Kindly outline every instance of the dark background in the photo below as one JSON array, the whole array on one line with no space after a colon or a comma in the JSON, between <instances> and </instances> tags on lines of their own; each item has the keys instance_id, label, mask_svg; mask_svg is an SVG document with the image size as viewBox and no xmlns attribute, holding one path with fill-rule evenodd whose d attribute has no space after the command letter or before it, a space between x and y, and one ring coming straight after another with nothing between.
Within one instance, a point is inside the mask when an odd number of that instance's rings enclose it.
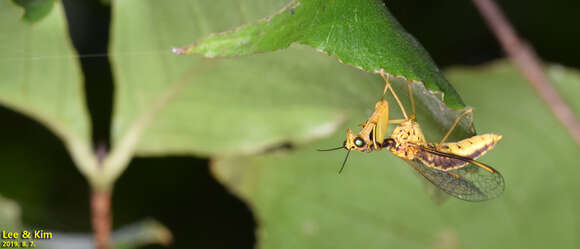
<instances>
[{"instance_id":1,"label":"dark background","mask_svg":"<svg viewBox=\"0 0 580 249\"><path fill-rule=\"evenodd\" d=\"M252 248L255 241L254 233L255 221L247 206L214 180L209 172L207 159L187 157L168 157L164 158L135 158L115 187L113 206L115 228L149 217L153 217L169 227L175 235L174 248ZM23 209L23 220L26 225L36 225L60 231L76 232L81 231L90 232L88 185L74 166L61 142L44 127L24 116L0 107L0 116L5 117L0 124L1 151L19 166L1 165L3 179L0 183L3 195L20 203ZM484 23L471 1L439 1L405 0L401 1L385 1L390 10L405 28L420 41L441 68L453 65L472 65L484 63L503 57L503 52L495 39ZM500 5L521 36L533 45L540 57L549 62L555 62L580 69L580 53L577 47L580 43L578 13L580 1L567 0L500 1ZM110 8L96 0L64 0L71 36L80 55L106 54L107 50L110 19ZM94 145L108 146L114 89L108 58L103 56L83 56L81 60L86 81L87 99L92 118ZM26 153L35 151L34 157Z\"/></svg>"}]
</instances>

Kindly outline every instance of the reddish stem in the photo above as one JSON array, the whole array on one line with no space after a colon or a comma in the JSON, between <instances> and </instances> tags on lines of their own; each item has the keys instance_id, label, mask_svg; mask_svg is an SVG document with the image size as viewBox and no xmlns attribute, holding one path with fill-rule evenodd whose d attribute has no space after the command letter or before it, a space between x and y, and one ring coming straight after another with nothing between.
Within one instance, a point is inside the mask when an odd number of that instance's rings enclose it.
<instances>
[{"instance_id":1,"label":"reddish stem","mask_svg":"<svg viewBox=\"0 0 580 249\"><path fill-rule=\"evenodd\" d=\"M95 236L94 238L97 249L109 249L111 230L111 196L110 192L104 192L96 191L92 193L91 200L92 224Z\"/></svg>"},{"instance_id":2,"label":"reddish stem","mask_svg":"<svg viewBox=\"0 0 580 249\"><path fill-rule=\"evenodd\" d=\"M558 93L552 86L549 80L543 71L533 48L519 39L516 33L494 1L490 0L472 0L500 42L503 48L520 69L529 82L540 96L549 106L556 117L565 127L572 136L576 143L580 146L580 124L571 109L562 99Z\"/></svg>"}]
</instances>

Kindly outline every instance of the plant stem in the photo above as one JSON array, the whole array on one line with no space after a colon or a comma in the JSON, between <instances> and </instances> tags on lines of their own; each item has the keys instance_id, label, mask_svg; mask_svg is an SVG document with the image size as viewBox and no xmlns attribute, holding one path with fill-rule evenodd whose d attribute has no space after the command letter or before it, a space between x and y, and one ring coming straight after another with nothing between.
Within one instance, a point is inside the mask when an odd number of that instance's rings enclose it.
<instances>
[{"instance_id":1,"label":"plant stem","mask_svg":"<svg viewBox=\"0 0 580 249\"><path fill-rule=\"evenodd\" d=\"M109 192L93 191L91 198L92 224L94 232L94 238L97 249L109 249L111 230L111 214L110 210L111 206L111 193Z\"/></svg>"},{"instance_id":2,"label":"plant stem","mask_svg":"<svg viewBox=\"0 0 580 249\"><path fill-rule=\"evenodd\" d=\"M519 39L513 28L493 0L472 0L500 42L503 48L519 68L542 99L547 103L558 120L562 123L578 145L580 146L580 124L571 109L562 99L554 88L542 69L538 58L532 47Z\"/></svg>"},{"instance_id":3,"label":"plant stem","mask_svg":"<svg viewBox=\"0 0 580 249\"><path fill-rule=\"evenodd\" d=\"M94 233L95 244L97 249L108 249L110 244L111 228L112 219L111 218L111 187L104 189L93 186L93 190L91 198L91 204L92 222ZM102 172L103 170L103 163L107 155L107 149L105 143L99 143L96 148L95 153L97 160L97 171Z\"/></svg>"}]
</instances>

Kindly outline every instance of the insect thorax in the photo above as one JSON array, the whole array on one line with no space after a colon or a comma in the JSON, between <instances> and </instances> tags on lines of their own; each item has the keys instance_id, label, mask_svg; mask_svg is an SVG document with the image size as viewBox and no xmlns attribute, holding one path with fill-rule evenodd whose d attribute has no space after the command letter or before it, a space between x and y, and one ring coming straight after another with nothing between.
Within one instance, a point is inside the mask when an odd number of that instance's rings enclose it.
<instances>
[{"instance_id":1,"label":"insect thorax","mask_svg":"<svg viewBox=\"0 0 580 249\"><path fill-rule=\"evenodd\" d=\"M412 160L414 159L418 150L418 145L422 145L426 144L425 138L420 128L419 124L413 120L409 120L402 123L397 127L394 130L391 136L391 138L395 141L395 145L388 149L394 154L399 157Z\"/></svg>"},{"instance_id":2,"label":"insect thorax","mask_svg":"<svg viewBox=\"0 0 580 249\"><path fill-rule=\"evenodd\" d=\"M422 145L426 144L425 138L420 128L419 124L413 120L409 120L402 123L397 127L394 130L391 136L395 141L401 144L409 143L417 145Z\"/></svg>"}]
</instances>

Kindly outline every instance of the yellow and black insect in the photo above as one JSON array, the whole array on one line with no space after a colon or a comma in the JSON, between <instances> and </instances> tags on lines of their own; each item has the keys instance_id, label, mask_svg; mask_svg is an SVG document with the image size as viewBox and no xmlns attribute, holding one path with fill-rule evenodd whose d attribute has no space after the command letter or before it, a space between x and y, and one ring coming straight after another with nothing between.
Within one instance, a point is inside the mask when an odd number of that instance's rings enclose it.
<instances>
[{"instance_id":1,"label":"yellow and black insect","mask_svg":"<svg viewBox=\"0 0 580 249\"><path fill-rule=\"evenodd\" d=\"M380 73L385 81L385 85L381 99L376 104L373 112L367 121L360 125L363 127L359 133L355 134L351 129L347 129L346 134L346 139L342 146L336 148L321 150L318 151L330 151L345 148L348 152L339 171L339 175L344 168L350 152L352 150L364 152L370 152L376 150L381 150L386 136L387 138L387 127L389 123L401 123L407 119L395 120L389 120L389 104L384 98L388 90L390 90L398 104L402 106L401 102L389 83L388 76L384 74L384 70L381 69ZM407 118L406 114L403 115Z\"/></svg>"},{"instance_id":2,"label":"yellow and black insect","mask_svg":"<svg viewBox=\"0 0 580 249\"><path fill-rule=\"evenodd\" d=\"M367 121L363 123L361 131L355 135L349 128L346 133L346 139L343 146L322 151L335 150L345 148L348 152L339 172L343 170L351 150L369 152L385 148L398 157L403 159L429 181L443 191L462 200L475 201L481 201L496 198L504 191L504 181L502 175L490 166L475 160L493 148L503 136L495 134L486 134L475 136L456 142L445 142L463 116L472 113L472 108L468 109L458 116L442 140L438 143L428 143L419 125L415 119L415 108L411 85L408 85L410 102L412 107L412 115L407 115L405 109L388 81L382 69L381 74L386 84L383 93L383 98L376 103L374 111ZM388 102L383 99L389 89L400 108L404 118L400 120L389 120L389 109ZM390 136L386 138L386 131L389 123L399 124L394 130Z\"/></svg>"},{"instance_id":3,"label":"yellow and black insect","mask_svg":"<svg viewBox=\"0 0 580 249\"><path fill-rule=\"evenodd\" d=\"M472 113L472 109L468 108L458 116L442 139L439 143L431 143L427 142L419 125L415 119L415 110L412 92L409 86L409 92L413 114L395 128L390 137L384 140L382 147L390 151L395 155L405 160L416 170L428 180L443 191L462 200L475 201L482 201L498 197L503 191L505 186L502 175L490 166L474 160L484 155L493 148L503 136L495 134L484 134L475 136L456 142L445 142L463 116Z\"/></svg>"}]
</instances>

